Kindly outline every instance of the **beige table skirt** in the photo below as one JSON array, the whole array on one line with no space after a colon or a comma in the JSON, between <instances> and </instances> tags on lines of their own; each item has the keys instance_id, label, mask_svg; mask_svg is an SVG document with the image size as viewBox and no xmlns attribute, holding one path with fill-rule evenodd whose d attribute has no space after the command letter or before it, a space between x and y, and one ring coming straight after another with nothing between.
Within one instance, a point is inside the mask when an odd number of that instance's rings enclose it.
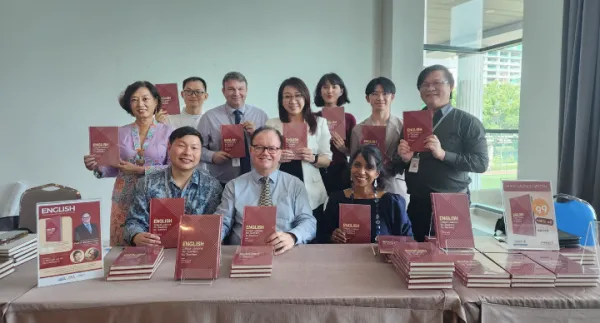
<instances>
[{"instance_id":1,"label":"beige table skirt","mask_svg":"<svg viewBox=\"0 0 600 323\"><path fill-rule=\"evenodd\" d=\"M410 291L391 266L378 260L367 245L301 245L274 259L272 278L232 279L228 277L235 246L224 246L220 278L209 285L196 285L182 284L173 279L175 256L175 249L166 250L164 261L150 281L109 282L99 279L40 288L34 288L11 302L6 313L6 322L174 322L437 322L466 320L457 294L452 290ZM105 261L106 271L120 251L115 249L108 254Z\"/></svg>"},{"instance_id":2,"label":"beige table skirt","mask_svg":"<svg viewBox=\"0 0 600 323\"><path fill-rule=\"evenodd\" d=\"M36 286L37 286L37 260L31 260L15 268L15 272L1 279L0 280L0 322L4 322L4 314L6 313L9 304Z\"/></svg>"}]
</instances>

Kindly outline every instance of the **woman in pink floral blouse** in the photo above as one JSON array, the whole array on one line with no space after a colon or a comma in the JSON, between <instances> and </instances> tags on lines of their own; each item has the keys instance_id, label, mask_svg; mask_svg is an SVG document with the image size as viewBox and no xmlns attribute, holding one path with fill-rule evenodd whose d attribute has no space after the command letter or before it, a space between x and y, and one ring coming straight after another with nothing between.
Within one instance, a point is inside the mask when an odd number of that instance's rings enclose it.
<instances>
[{"instance_id":1,"label":"woman in pink floral blouse","mask_svg":"<svg viewBox=\"0 0 600 323\"><path fill-rule=\"evenodd\" d=\"M84 161L86 168L92 171L97 178L116 177L112 197L112 201L110 225L110 246L124 245L123 234L123 226L133 198L133 191L136 181L147 172L166 167L169 162L167 151L168 139L173 129L168 125L156 122L154 116L160 109L160 97L154 85L146 81L137 81L127 87L119 102L122 108L137 119L132 123L119 128L119 143L121 163L116 167L99 166L93 155L84 155Z\"/></svg>"}]
</instances>

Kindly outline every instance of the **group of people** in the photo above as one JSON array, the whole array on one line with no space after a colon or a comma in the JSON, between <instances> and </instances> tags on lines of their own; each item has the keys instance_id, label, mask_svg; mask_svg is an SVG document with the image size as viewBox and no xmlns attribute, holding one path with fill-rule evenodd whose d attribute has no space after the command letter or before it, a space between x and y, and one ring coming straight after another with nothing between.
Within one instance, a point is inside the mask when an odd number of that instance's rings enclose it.
<instances>
[{"instance_id":1,"label":"group of people","mask_svg":"<svg viewBox=\"0 0 600 323\"><path fill-rule=\"evenodd\" d=\"M148 232L149 205L152 198L185 198L185 214L219 214L223 216L223 243L240 244L245 206L277 206L276 231L266 242L280 254L302 243L346 243L346 238L338 223L340 203L371 205L371 235L374 242L379 235L414 236L415 240L422 241L431 233L431 192L463 192L469 194L470 172L484 172L488 164L488 153L483 124L475 117L450 105L454 81L453 76L445 66L435 65L424 69L417 78L417 86L427 110L433 113L434 134L426 139L426 152L414 153L403 138L403 122L390 113L397 89L390 79L383 77L374 78L366 85L365 98L371 107L371 115L359 124L351 113L345 113L346 139L330 130L321 113L312 111L310 91L301 79L293 77L283 81L278 90L278 117L269 119L263 110L245 102L249 84L243 74L236 72L227 73L222 80L222 90L226 103L203 113L203 104L208 97L207 84L202 78L192 77L184 80L181 94L186 106L179 115L168 115L162 110L160 97L154 85L145 81L136 82L128 86L120 98L121 107L135 118L134 122L119 128L120 163L117 167L98 166L94 155L84 155L84 164L97 178L116 177L112 198L110 239L111 245L137 245L160 244L160 238ZM346 86L338 74L330 73L321 77L314 92L314 104L319 107L338 107L350 103ZM246 157L233 158L221 148L221 125L241 124L245 131ZM285 149L282 130L285 123L305 123L308 132L307 148L292 151ZM385 148L382 152L373 145L360 145L361 129L365 125L386 126Z\"/></svg>"}]
</instances>

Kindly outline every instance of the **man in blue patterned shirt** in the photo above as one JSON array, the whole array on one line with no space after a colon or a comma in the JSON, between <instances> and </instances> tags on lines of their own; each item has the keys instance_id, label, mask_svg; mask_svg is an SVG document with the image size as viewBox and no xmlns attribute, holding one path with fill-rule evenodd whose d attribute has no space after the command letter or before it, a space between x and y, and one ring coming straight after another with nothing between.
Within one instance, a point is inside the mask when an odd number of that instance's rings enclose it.
<instances>
[{"instance_id":1,"label":"man in blue patterned shirt","mask_svg":"<svg viewBox=\"0 0 600 323\"><path fill-rule=\"evenodd\" d=\"M187 126L174 130L169 138L168 150L171 166L165 169L146 174L143 179L137 181L132 204L124 226L124 239L127 244L136 245L160 245L160 238L156 235L148 233L149 229L149 210L150 200L154 198L185 198L185 214L214 214L221 199L222 187L219 181L212 177L199 171L196 167L200 161L202 145L202 139L200 133L194 128Z\"/></svg>"}]
</instances>

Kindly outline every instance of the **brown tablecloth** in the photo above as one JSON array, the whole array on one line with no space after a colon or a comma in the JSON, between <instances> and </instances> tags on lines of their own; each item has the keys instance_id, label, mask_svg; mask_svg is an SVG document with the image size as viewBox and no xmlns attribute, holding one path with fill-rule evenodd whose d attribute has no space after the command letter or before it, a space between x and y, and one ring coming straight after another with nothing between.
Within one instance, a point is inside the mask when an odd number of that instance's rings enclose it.
<instances>
[{"instance_id":1,"label":"brown tablecloth","mask_svg":"<svg viewBox=\"0 0 600 323\"><path fill-rule=\"evenodd\" d=\"M600 288L562 288L467 288L459 282L455 281L454 288L461 300L467 322L500 322L504 323L517 322L537 323L564 322L600 322Z\"/></svg>"},{"instance_id":2,"label":"brown tablecloth","mask_svg":"<svg viewBox=\"0 0 600 323\"><path fill-rule=\"evenodd\" d=\"M234 246L223 246L221 277L209 285L192 285L182 284L173 280L175 250L166 250L166 258L150 281L109 282L99 279L33 289L12 302L6 314L6 322L111 322L115 321L140 322L332 322L432 322L453 321L464 316L458 296L453 290L409 291L390 265L379 261L367 245L303 245L295 248L280 256L275 257L272 278L228 279ZM113 250L106 256L106 270L116 257L121 250Z\"/></svg>"},{"instance_id":3,"label":"brown tablecloth","mask_svg":"<svg viewBox=\"0 0 600 323\"><path fill-rule=\"evenodd\" d=\"M36 269L37 265L37 260L31 260L15 268L15 272L1 279L0 280L0 322L4 322L4 314L8 308L8 304L27 292L37 285L37 273Z\"/></svg>"}]
</instances>

